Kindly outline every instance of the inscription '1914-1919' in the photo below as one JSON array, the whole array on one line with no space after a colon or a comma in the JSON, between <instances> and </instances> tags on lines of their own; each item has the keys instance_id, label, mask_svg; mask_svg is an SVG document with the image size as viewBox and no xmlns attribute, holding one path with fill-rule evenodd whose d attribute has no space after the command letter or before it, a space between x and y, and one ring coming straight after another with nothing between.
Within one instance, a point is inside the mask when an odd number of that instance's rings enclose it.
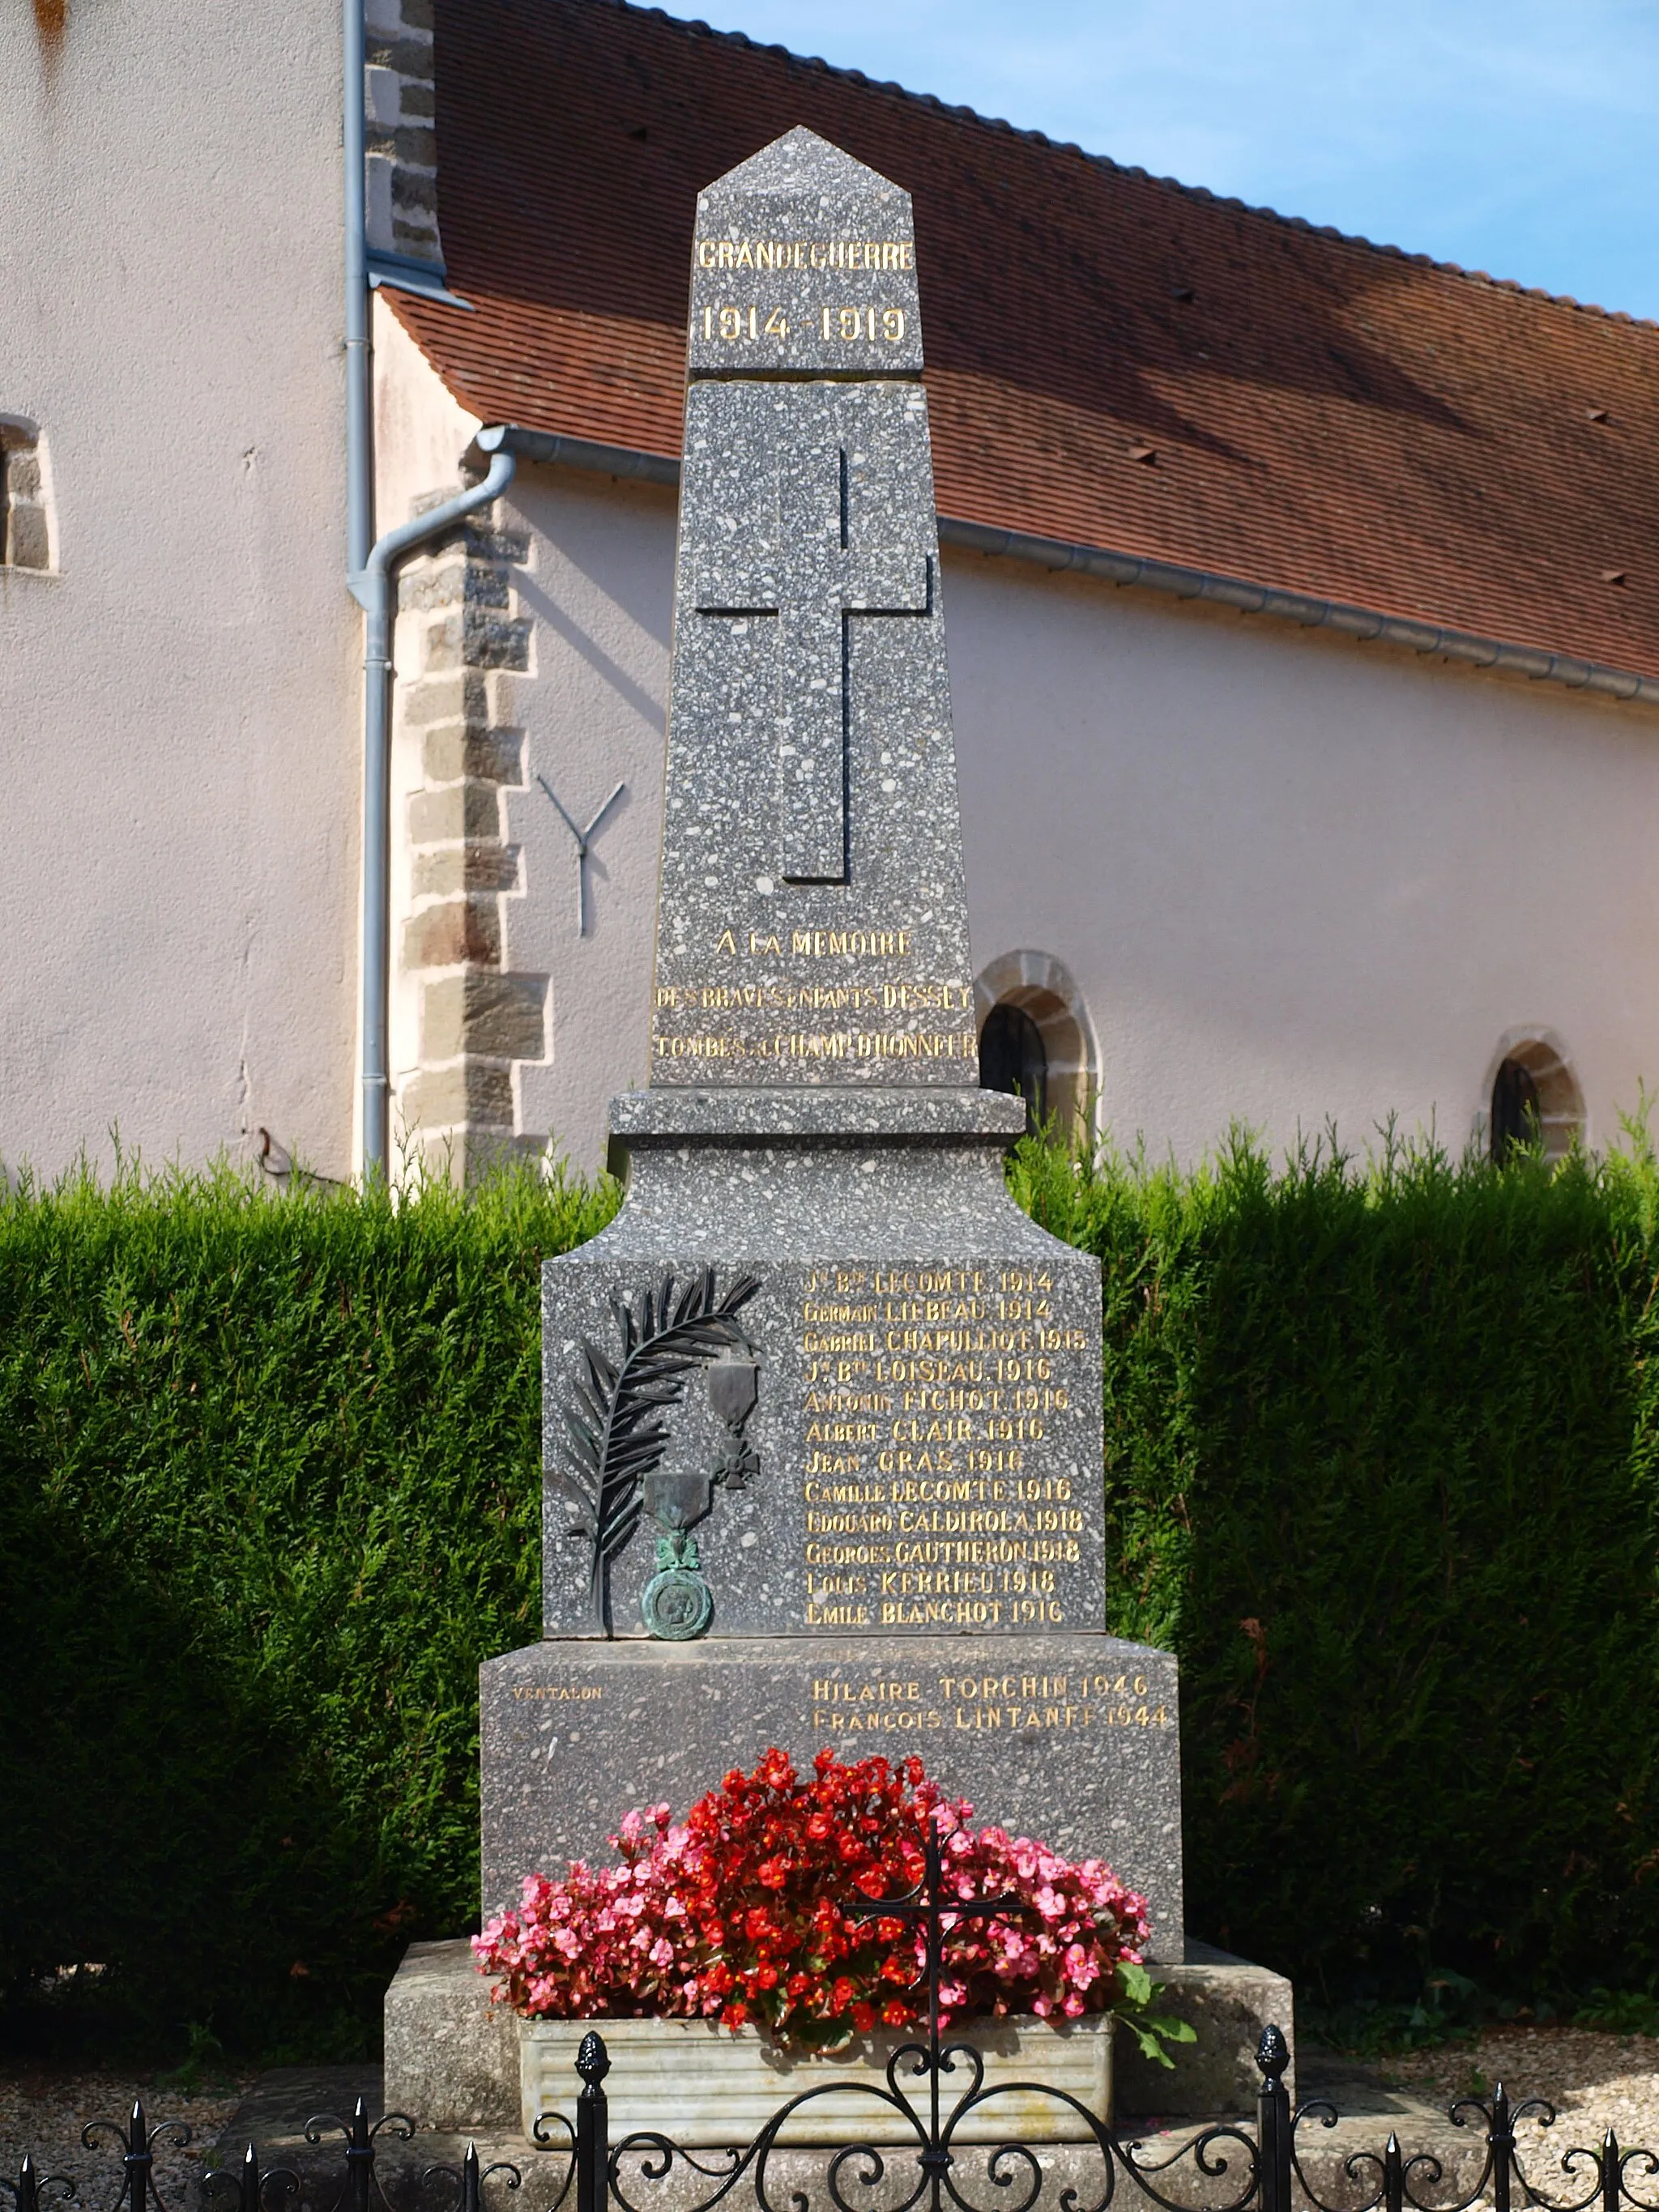
<instances>
[{"instance_id":1,"label":"inscription '1914-1919'","mask_svg":"<svg viewBox=\"0 0 1659 2212\"><path fill-rule=\"evenodd\" d=\"M759 343L769 337L784 341L791 333L791 322L783 307L710 303L702 309L702 337L708 341ZM825 306L820 311L819 336L827 342L838 338L848 345L866 340L902 344L908 332L905 310L896 307Z\"/></svg>"}]
</instances>

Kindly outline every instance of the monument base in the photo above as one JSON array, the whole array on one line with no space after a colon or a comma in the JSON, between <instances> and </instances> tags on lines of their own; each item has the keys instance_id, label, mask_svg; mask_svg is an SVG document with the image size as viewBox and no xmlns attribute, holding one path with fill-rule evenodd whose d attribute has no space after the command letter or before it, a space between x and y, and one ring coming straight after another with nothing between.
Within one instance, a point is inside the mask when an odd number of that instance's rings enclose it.
<instances>
[{"instance_id":1,"label":"monument base","mask_svg":"<svg viewBox=\"0 0 1659 2212\"><path fill-rule=\"evenodd\" d=\"M1104 1635L1065 1634L1020 1639L988 1637L736 1639L687 1644L543 1642L487 1662L481 1669L483 1913L487 1918L518 1902L524 1876L610 1856L608 1839L630 1805L665 1800L680 1817L732 1767L751 1768L771 1746L785 1749L803 1772L825 1745L846 1760L879 1753L895 1762L914 1753L945 1790L971 1802L975 1826L999 1825L1039 1838L1068 1858L1101 1857L1149 1901L1152 1958L1180 1957L1182 1927L1176 1662L1170 1655Z\"/></svg>"},{"instance_id":2,"label":"monument base","mask_svg":"<svg viewBox=\"0 0 1659 2212\"><path fill-rule=\"evenodd\" d=\"M608 2086L611 2140L654 2130L685 2148L727 2148L752 2142L789 2100L834 2085L841 2094L811 2098L790 2120L789 2142L835 2149L852 2140L914 2146L929 2105L929 2080L899 2064L897 2085L911 2107L903 2114L864 2092L884 2090L895 2052L916 2043L915 2027L877 2029L829 2053L784 2052L753 2022L734 2032L704 2019L635 2019L605 2023L603 2033L612 2067ZM973 2039L983 2062L982 2086L994 2100L965 2116L952 2138L960 2143L1090 2141L1090 2125L1071 2105L1028 2089L1029 2083L1064 2093L1101 2124L1111 2122L1114 2022L1101 2015L1054 2023L1028 2015L987 2021ZM544 2113L572 2112L579 2047L592 2023L584 2019L526 2021L520 2027L521 2124L529 2140ZM957 2095L969 2084L966 2069L953 2081Z\"/></svg>"},{"instance_id":3,"label":"monument base","mask_svg":"<svg viewBox=\"0 0 1659 2212\"><path fill-rule=\"evenodd\" d=\"M385 2001L385 2107L410 2114L422 2128L463 2133L517 2132L521 2129L520 2023L514 2014L489 2001L489 1989L465 1940L410 1945ZM1188 1962L1161 1961L1156 1972L1166 1988L1160 2006L1194 2027L1196 2043L1175 2048L1173 2072L1141 2059L1126 2034L1115 2038L1114 2101L1117 2121L1149 2117L1176 2119L1249 2114L1260 2081L1253 2055L1264 2027L1277 2024L1294 2045L1291 1987L1281 1976L1190 1942Z\"/></svg>"}]
</instances>

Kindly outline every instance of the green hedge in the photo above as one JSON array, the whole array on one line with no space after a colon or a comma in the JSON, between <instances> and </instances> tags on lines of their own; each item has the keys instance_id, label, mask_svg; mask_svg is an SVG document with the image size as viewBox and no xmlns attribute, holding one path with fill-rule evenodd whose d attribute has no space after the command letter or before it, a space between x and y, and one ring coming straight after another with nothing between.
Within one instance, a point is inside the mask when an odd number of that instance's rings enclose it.
<instances>
[{"instance_id":1,"label":"green hedge","mask_svg":"<svg viewBox=\"0 0 1659 2212\"><path fill-rule=\"evenodd\" d=\"M1447 1967L1510 2002L1646 1982L1659 1962L1659 1608L1656 1608L1656 1311L1659 1170L1640 1131L1632 1152L1602 1163L1491 1164L1388 1145L1363 1173L1325 1147L1276 1172L1243 1141L1196 1176L1028 1152L1015 1170L1018 1193L1039 1220L1104 1261L1106 1457L1113 1626L1180 1652L1189 1929L1285 1969L1326 2006L1419 1992Z\"/></svg>"},{"instance_id":2,"label":"green hedge","mask_svg":"<svg viewBox=\"0 0 1659 2212\"><path fill-rule=\"evenodd\" d=\"M1105 1262L1107 1466L1112 1625L1181 1653L1190 1928L1294 1972L1315 1998L1412 1992L1442 1968L1515 1997L1644 1982L1659 1968L1659 1884L1653 1349L1659 1174L1647 1152L1549 1172L1389 1152L1362 1174L1326 1152L1276 1170L1243 1143L1197 1176L1024 1148L1012 1180L1034 1214ZM476 1664L536 1632L538 1263L604 1224L614 1188L507 1180L464 1200L435 1188L405 1204L252 1193L228 1176L14 1192L0 1208L0 1972L11 2034L36 2041L82 2023L157 2047L192 2023L263 2055L342 2056L372 2040L382 1985L404 1942L469 1925L476 1894Z\"/></svg>"},{"instance_id":3,"label":"green hedge","mask_svg":"<svg viewBox=\"0 0 1659 2212\"><path fill-rule=\"evenodd\" d=\"M477 1665L538 1633L538 1262L604 1225L615 1190L507 1179L466 1202L436 1187L409 1204L252 1192L231 1176L19 1194L0 1206L0 1550L6 1581L0 1641L0 1965L16 2035L33 2040L85 2012L99 2031L156 2043L195 2022L239 2048L305 2058L350 2054L371 2037L384 1982L409 1936L467 1927L477 1910ZM79 1961L112 1970L59 1989L53 2006L33 2002L42 1976Z\"/></svg>"}]
</instances>

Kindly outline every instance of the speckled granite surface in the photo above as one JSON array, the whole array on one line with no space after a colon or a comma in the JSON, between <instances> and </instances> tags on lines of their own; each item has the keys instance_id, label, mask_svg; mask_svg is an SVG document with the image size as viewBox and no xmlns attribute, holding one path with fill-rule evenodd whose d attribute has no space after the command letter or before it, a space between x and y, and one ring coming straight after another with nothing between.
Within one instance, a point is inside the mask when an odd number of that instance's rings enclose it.
<instances>
[{"instance_id":1,"label":"speckled granite surface","mask_svg":"<svg viewBox=\"0 0 1659 2212\"><path fill-rule=\"evenodd\" d=\"M685 1144L756 1143L786 1148L802 1144L854 1145L866 1139L902 1146L977 1142L1000 1152L1023 1133L1026 1119L1021 1102L1005 1094L957 1087L932 1091L884 1085L848 1090L643 1091L628 1093L611 1102L611 1122L614 1135L636 1162L641 1153Z\"/></svg>"},{"instance_id":2,"label":"speckled granite surface","mask_svg":"<svg viewBox=\"0 0 1659 2212\"><path fill-rule=\"evenodd\" d=\"M1048 1238L1006 1197L994 1152L871 1146L859 1149L687 1146L641 1156L630 1201L606 1235L544 1270L544 1331L545 1633L641 1635L641 1591L653 1571L656 1524L647 1510L611 1559L597 1599L592 1585L592 1535L568 1424L594 1397L586 1346L621 1372L629 1326L644 1332L648 1297L659 1321L665 1279L673 1300L708 1267L720 1299L751 1289L732 1318L730 1349L751 1365L753 1403L741 1430L750 1458L741 1476L717 1477L732 1437L714 1405L726 1362L678 1376L679 1397L656 1416L665 1439L655 1481L696 1487L702 1571L714 1596L709 1636L1103 1628L1098 1263Z\"/></svg>"},{"instance_id":3,"label":"speckled granite surface","mask_svg":"<svg viewBox=\"0 0 1659 2212\"><path fill-rule=\"evenodd\" d=\"M755 380L788 375L915 376L923 365L911 202L907 192L808 130L797 128L769 144L698 194L688 337L688 364L691 377L736 375Z\"/></svg>"},{"instance_id":4,"label":"speckled granite surface","mask_svg":"<svg viewBox=\"0 0 1659 2212\"><path fill-rule=\"evenodd\" d=\"M927 418L908 196L809 133L794 132L701 195L696 240L653 1022L653 1085L962 1085L975 1080L976 1046Z\"/></svg>"},{"instance_id":5,"label":"speckled granite surface","mask_svg":"<svg viewBox=\"0 0 1659 2212\"><path fill-rule=\"evenodd\" d=\"M1106 1635L1098 1263L1043 1233L1006 1196L1001 1162L1024 1120L1019 1102L978 1091L975 1024L908 200L890 183L798 131L702 195L696 251L650 1089L615 1102L612 1130L629 1173L627 1203L604 1235L544 1271L544 1642L489 1662L482 1675L484 1911L510 1903L524 1875L599 1853L628 1807L665 1797L678 1809L764 1750L915 1753L983 1819L1110 1862L1152 1901L1157 1949L1178 1960L1182 1942L1176 1663Z\"/></svg>"}]
</instances>

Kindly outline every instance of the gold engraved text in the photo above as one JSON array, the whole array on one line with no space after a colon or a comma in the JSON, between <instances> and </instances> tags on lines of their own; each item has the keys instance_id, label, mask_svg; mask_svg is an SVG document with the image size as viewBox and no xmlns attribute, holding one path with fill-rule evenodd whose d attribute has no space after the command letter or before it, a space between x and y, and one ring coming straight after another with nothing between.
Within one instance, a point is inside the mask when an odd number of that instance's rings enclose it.
<instances>
[{"instance_id":1,"label":"gold engraved text","mask_svg":"<svg viewBox=\"0 0 1659 2212\"><path fill-rule=\"evenodd\" d=\"M1012 1673L935 1676L931 1680L884 1678L858 1683L831 1676L812 1680L813 1731L824 1735L951 1732L1079 1732L1108 1729L1164 1729L1173 1725L1167 1704L1155 1700L1145 1674Z\"/></svg>"},{"instance_id":2,"label":"gold engraved text","mask_svg":"<svg viewBox=\"0 0 1659 2212\"><path fill-rule=\"evenodd\" d=\"M915 267L914 245L908 240L725 239L697 240L695 252L698 265L705 270L752 268L770 270L792 269L863 270L872 271L908 271Z\"/></svg>"}]
</instances>

